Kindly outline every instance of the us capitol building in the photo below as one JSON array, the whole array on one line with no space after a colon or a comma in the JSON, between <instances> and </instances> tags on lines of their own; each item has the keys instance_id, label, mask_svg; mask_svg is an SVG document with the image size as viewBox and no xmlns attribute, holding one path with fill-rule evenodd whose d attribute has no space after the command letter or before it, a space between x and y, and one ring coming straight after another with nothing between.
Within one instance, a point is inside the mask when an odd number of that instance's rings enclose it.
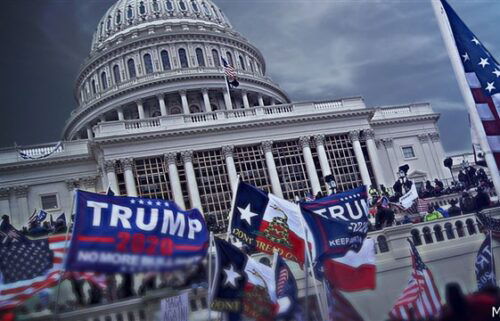
<instances>
[{"instance_id":1,"label":"us capitol building","mask_svg":"<svg viewBox=\"0 0 500 321\"><path fill-rule=\"evenodd\" d=\"M393 186L398 166L409 163L411 178L417 181L436 178L445 179L450 173L442 165L444 153L436 124L440 116L426 103L388 107L368 108L360 96L321 101L292 102L286 92L266 76L266 62L260 51L234 29L222 11L211 0L118 0L103 16L93 37L90 54L81 67L73 90L77 105L64 126L61 143L0 149L0 213L10 213L13 224L21 228L34 209L70 213L73 188L102 192L109 185L123 195L169 199L186 208L197 207L221 228L225 230L233 186L239 174L241 179L289 200L320 191L326 192L325 176L332 174L340 190L373 183ZM227 92L221 57L235 67L240 86Z\"/></svg>"}]
</instances>

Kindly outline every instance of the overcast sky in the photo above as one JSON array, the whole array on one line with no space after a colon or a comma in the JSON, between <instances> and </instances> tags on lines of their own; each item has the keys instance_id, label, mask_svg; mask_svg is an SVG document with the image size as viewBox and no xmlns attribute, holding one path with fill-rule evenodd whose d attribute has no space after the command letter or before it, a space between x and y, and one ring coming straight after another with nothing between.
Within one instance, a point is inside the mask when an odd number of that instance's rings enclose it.
<instances>
[{"instance_id":1,"label":"overcast sky","mask_svg":"<svg viewBox=\"0 0 500 321\"><path fill-rule=\"evenodd\" d=\"M455 153L471 149L466 113L429 0L396 1L348 0L213 0L221 7L236 29L260 49L266 58L268 75L285 89L294 101L329 99L362 95L369 107L429 101L442 116L439 125L445 150ZM115 0L3 0L0 12L0 38L3 46L0 52L0 102L2 106L0 146L40 143L59 140L63 126L70 113L76 106L73 96L73 86L80 64L88 54L92 35L100 18ZM449 0L457 12L495 57L500 58L500 1Z\"/></svg>"}]
</instances>

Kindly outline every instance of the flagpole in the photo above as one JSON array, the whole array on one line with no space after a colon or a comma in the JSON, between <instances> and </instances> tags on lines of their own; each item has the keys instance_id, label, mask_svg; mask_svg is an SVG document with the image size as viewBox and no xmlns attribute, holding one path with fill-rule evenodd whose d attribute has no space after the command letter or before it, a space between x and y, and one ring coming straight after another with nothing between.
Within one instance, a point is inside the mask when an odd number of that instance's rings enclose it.
<instances>
[{"instance_id":1,"label":"flagpole","mask_svg":"<svg viewBox=\"0 0 500 321\"><path fill-rule=\"evenodd\" d=\"M483 151L485 160L489 169L490 173L497 195L500 195L500 177L497 164L490 148L484 128L476 108L476 104L465 76L465 71L463 67L449 22L448 18L441 4L440 0L430 0L432 4L436 18L438 22L440 29L456 78L471 120L473 127L476 131L482 151Z\"/></svg>"},{"instance_id":2,"label":"flagpole","mask_svg":"<svg viewBox=\"0 0 500 321\"><path fill-rule=\"evenodd\" d=\"M66 271L66 261L68 237L71 229L74 225L73 219L72 218L73 214L76 214L76 194L77 190L74 190L73 194L73 198L71 210L71 216L69 220L70 225L67 228L64 247L63 257L62 262L63 266L62 266L58 281L56 299L54 311L54 319L55 321L58 313L58 304L60 295L60 291L62 280Z\"/></svg>"},{"instance_id":3,"label":"flagpole","mask_svg":"<svg viewBox=\"0 0 500 321\"><path fill-rule=\"evenodd\" d=\"M210 232L209 240L208 259L208 320L211 321L211 299L212 295L211 294L212 274L212 254L211 252L212 250L213 232Z\"/></svg>"},{"instance_id":4,"label":"flagpole","mask_svg":"<svg viewBox=\"0 0 500 321\"><path fill-rule=\"evenodd\" d=\"M232 222L233 214L234 209L236 200L236 196L240 180L240 175L237 175L236 182L232 191L232 199L231 206L229 214L230 215L229 218L228 226L227 230L226 241L229 241L229 237L231 233L231 226Z\"/></svg>"},{"instance_id":5,"label":"flagpole","mask_svg":"<svg viewBox=\"0 0 500 321\"><path fill-rule=\"evenodd\" d=\"M306 254L309 268L311 269L311 273L313 278L312 281L314 286L317 299L321 315L323 320L328 320L325 316L324 310L324 306L320 296L315 274L314 269L312 265L312 261L311 254L308 248L309 241L308 240L308 230L306 230L304 225L305 236L306 240L305 245ZM306 276L308 276L308 272L306 272ZM301 220L303 224L304 224L302 220L302 217ZM306 281L308 280L307 278Z\"/></svg>"},{"instance_id":6,"label":"flagpole","mask_svg":"<svg viewBox=\"0 0 500 321\"><path fill-rule=\"evenodd\" d=\"M308 318L309 314L309 288L309 272L308 267L309 265L308 260L307 249L308 245L307 241L307 237L306 236L305 249L305 261L304 265L305 271L305 315L306 319ZM305 228L304 231L305 233Z\"/></svg>"}]
</instances>

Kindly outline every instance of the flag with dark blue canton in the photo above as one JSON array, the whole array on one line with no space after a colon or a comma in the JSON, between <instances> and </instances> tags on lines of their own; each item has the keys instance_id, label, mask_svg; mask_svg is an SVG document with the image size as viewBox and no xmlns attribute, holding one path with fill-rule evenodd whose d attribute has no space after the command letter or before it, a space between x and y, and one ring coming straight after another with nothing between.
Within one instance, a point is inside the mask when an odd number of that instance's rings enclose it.
<instances>
[{"instance_id":1,"label":"flag with dark blue canton","mask_svg":"<svg viewBox=\"0 0 500 321\"><path fill-rule=\"evenodd\" d=\"M478 220L478 221L483 228L487 231L491 232L491 235L494 240L499 241L500 241L500 219L493 218L488 215L487 215L483 213L479 212L475 214Z\"/></svg>"},{"instance_id":2,"label":"flag with dark blue canton","mask_svg":"<svg viewBox=\"0 0 500 321\"><path fill-rule=\"evenodd\" d=\"M298 301L298 290L295 278L293 274L288 266L281 256L275 254L274 270L276 283L276 295L278 307L278 311L276 313L276 318L290 319L292 317L296 320L304 320Z\"/></svg>"},{"instance_id":3,"label":"flag with dark blue canton","mask_svg":"<svg viewBox=\"0 0 500 321\"><path fill-rule=\"evenodd\" d=\"M491 237L489 232L479 249L477 256L475 264L475 268L478 290L480 290L488 286L496 286L496 278L494 257L491 244Z\"/></svg>"},{"instance_id":4,"label":"flag with dark blue canton","mask_svg":"<svg viewBox=\"0 0 500 321\"><path fill-rule=\"evenodd\" d=\"M24 235L13 227L9 222L8 216L4 216L0 224L0 246L4 245L4 246L9 244L13 242L19 242L26 241L27 239Z\"/></svg>"},{"instance_id":5,"label":"flag with dark blue canton","mask_svg":"<svg viewBox=\"0 0 500 321\"><path fill-rule=\"evenodd\" d=\"M31 216L29 219L29 223L35 223L35 222L39 224L41 223L46 219L48 214L45 211L41 210L37 212L35 211Z\"/></svg>"},{"instance_id":6,"label":"flag with dark blue canton","mask_svg":"<svg viewBox=\"0 0 500 321\"><path fill-rule=\"evenodd\" d=\"M239 81L238 83L236 69L231 65L222 57L221 58L223 64L225 76L226 76L228 85L235 88L239 86Z\"/></svg>"}]
</instances>

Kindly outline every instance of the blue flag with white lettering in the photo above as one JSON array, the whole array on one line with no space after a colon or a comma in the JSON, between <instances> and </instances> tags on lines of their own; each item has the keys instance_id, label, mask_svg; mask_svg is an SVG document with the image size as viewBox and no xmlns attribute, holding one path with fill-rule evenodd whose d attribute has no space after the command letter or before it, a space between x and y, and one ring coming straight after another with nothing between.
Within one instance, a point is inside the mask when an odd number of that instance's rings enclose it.
<instances>
[{"instance_id":1,"label":"blue flag with white lettering","mask_svg":"<svg viewBox=\"0 0 500 321\"><path fill-rule=\"evenodd\" d=\"M66 267L67 271L82 271L110 273L132 273L152 271L169 271L182 268L200 263L206 254L208 245L208 231L202 214L196 209L186 211L180 210L174 202L165 200L105 195L81 191L76 193L76 211L74 227Z\"/></svg>"},{"instance_id":2,"label":"blue flag with white lettering","mask_svg":"<svg viewBox=\"0 0 500 321\"><path fill-rule=\"evenodd\" d=\"M478 252L475 264L475 269L477 282L478 286L478 291L488 286L496 286L495 264L491 244L491 238L489 234L487 234L486 238L483 242Z\"/></svg>"},{"instance_id":3,"label":"blue flag with white lettering","mask_svg":"<svg viewBox=\"0 0 500 321\"><path fill-rule=\"evenodd\" d=\"M368 217L367 196L366 187L362 186L342 193L335 194L309 202L305 202L301 203L302 214L306 222L310 232L309 237L309 241L313 240L313 260L319 262L325 258L331 258L340 257L346 254L350 250L359 251L368 232Z\"/></svg>"}]
</instances>

